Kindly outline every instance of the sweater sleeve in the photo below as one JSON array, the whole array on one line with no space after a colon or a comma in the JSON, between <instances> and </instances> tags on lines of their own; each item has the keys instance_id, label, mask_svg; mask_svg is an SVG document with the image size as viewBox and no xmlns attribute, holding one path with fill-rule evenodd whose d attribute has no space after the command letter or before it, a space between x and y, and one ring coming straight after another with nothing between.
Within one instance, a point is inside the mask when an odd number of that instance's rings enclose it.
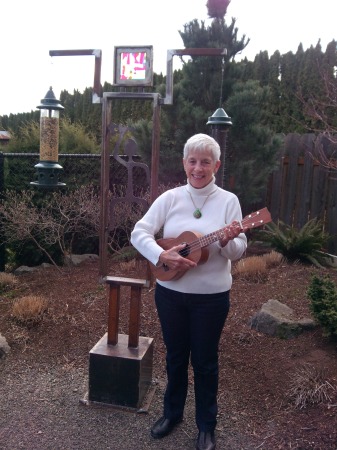
<instances>
[{"instance_id":1,"label":"sweater sleeve","mask_svg":"<svg viewBox=\"0 0 337 450\"><path fill-rule=\"evenodd\" d=\"M131 244L147 259L154 265L158 264L159 257L163 250L156 242L155 236L163 226L170 207L171 198L170 191L167 191L155 200L146 213L136 224L131 234Z\"/></svg>"},{"instance_id":2,"label":"sweater sleeve","mask_svg":"<svg viewBox=\"0 0 337 450\"><path fill-rule=\"evenodd\" d=\"M247 238L244 233L240 233L237 237L229 241L225 247L220 247L220 251L221 255L228 259L232 261L238 260L242 256L245 251L247 247ZM228 225L235 221L242 221L242 213L240 204L238 199L234 194L229 202L228 209L226 216L226 224Z\"/></svg>"},{"instance_id":3,"label":"sweater sleeve","mask_svg":"<svg viewBox=\"0 0 337 450\"><path fill-rule=\"evenodd\" d=\"M247 238L245 234L244 233L240 233L240 235L228 242L228 244L220 250L222 255L228 259L232 260L230 261L235 261L241 258L247 247Z\"/></svg>"}]
</instances>

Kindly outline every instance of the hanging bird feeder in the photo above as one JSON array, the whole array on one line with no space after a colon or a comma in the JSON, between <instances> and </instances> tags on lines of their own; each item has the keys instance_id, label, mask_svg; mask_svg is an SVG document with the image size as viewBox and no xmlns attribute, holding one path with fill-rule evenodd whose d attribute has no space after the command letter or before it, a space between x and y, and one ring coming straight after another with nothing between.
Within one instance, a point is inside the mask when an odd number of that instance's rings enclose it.
<instances>
[{"instance_id":1,"label":"hanging bird feeder","mask_svg":"<svg viewBox=\"0 0 337 450\"><path fill-rule=\"evenodd\" d=\"M38 181L29 183L32 185L44 188L53 188L63 186L65 186L65 183L60 183L58 179L60 172L64 169L58 163L59 129L59 114L64 108L55 97L55 96L51 86L44 99L41 100L41 104L37 107L40 111L40 162L35 166L37 173Z\"/></svg>"}]
</instances>

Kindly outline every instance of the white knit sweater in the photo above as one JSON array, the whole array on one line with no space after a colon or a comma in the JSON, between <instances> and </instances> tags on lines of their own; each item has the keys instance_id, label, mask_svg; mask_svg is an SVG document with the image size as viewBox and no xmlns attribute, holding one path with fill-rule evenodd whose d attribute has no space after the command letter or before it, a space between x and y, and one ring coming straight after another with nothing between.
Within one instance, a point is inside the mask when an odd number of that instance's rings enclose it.
<instances>
[{"instance_id":1,"label":"white knit sweater","mask_svg":"<svg viewBox=\"0 0 337 450\"><path fill-rule=\"evenodd\" d=\"M235 220L242 220L241 208L237 196L232 193L218 187L214 180L203 189L195 189L189 184L168 190L156 199L142 219L137 222L131 235L131 243L140 253L154 265L158 264L159 256L163 250L156 242L155 238L158 232L163 228L163 238L176 238L184 231L200 232L204 235L221 229ZM246 234L242 233L222 248L218 241L208 245L209 255L208 260L203 264L189 270L178 280L163 281L157 280L158 283L170 289L185 293L217 293L229 290L232 284L231 267L231 260L237 260L242 256L247 246ZM190 193L197 208L202 208L202 217L198 219L194 218L193 213L196 209L191 199Z\"/></svg>"}]
</instances>

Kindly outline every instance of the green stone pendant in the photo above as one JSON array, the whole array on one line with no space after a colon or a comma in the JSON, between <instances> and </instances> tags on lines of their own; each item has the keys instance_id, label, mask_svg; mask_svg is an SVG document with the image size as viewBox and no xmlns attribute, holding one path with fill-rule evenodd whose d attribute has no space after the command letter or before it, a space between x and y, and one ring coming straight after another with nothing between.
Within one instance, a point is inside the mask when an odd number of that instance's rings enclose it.
<instances>
[{"instance_id":1,"label":"green stone pendant","mask_svg":"<svg viewBox=\"0 0 337 450\"><path fill-rule=\"evenodd\" d=\"M197 219L198 219L202 217L202 213L201 212L198 208L194 211L193 216Z\"/></svg>"}]
</instances>

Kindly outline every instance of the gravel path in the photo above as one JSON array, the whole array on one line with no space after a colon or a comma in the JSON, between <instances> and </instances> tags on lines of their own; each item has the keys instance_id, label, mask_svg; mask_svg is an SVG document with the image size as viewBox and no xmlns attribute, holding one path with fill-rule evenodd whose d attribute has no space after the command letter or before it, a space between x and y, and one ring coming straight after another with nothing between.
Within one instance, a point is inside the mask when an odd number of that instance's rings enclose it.
<instances>
[{"instance_id":1,"label":"gravel path","mask_svg":"<svg viewBox=\"0 0 337 450\"><path fill-rule=\"evenodd\" d=\"M196 428L194 424L194 409L192 392L190 392L186 407L184 422L170 435L161 440L154 440L150 435L149 431L152 424L161 413L164 384L164 380L157 381L152 400L147 413L130 412L120 409L84 404L87 389L88 375L86 369L70 367L66 370L59 367L18 367L10 356L0 364L1 385L0 390L0 450L76 450L106 450L195 449ZM221 430L221 420L220 420L218 434L218 449L248 450L255 448L243 436L230 434L226 429Z\"/></svg>"}]
</instances>

